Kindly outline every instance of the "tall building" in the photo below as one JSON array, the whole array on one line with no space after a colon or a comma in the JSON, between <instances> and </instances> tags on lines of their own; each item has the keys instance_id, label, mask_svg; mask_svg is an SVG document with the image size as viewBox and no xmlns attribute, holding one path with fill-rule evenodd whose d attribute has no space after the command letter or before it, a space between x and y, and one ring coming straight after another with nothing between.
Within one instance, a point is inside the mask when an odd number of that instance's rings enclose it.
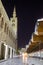
<instances>
[{"instance_id":1,"label":"tall building","mask_svg":"<svg viewBox=\"0 0 43 65\"><path fill-rule=\"evenodd\" d=\"M10 20L5 9L1 1L1 0L0 1L0 59L6 59L11 58L15 56L15 53L17 49L17 22L16 9L14 7L13 15L14 16L10 18Z\"/></svg>"}]
</instances>

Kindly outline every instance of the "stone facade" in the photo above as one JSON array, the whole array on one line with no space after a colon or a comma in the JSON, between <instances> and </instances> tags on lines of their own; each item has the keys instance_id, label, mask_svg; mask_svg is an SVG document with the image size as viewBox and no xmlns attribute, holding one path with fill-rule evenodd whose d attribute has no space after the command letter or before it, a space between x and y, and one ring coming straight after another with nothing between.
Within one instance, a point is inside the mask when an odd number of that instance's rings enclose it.
<instances>
[{"instance_id":1,"label":"stone facade","mask_svg":"<svg viewBox=\"0 0 43 65\"><path fill-rule=\"evenodd\" d=\"M2 3L1 0L0 1L0 59L6 59L14 57L17 47L17 20L15 8L14 9L13 17L10 19L9 18Z\"/></svg>"}]
</instances>

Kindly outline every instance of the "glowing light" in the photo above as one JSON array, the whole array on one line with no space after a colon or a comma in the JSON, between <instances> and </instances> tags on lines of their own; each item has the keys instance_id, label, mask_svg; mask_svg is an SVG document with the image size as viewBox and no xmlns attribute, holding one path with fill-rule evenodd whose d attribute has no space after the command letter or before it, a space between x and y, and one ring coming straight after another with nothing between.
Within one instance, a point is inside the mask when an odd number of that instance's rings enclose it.
<instances>
[{"instance_id":1,"label":"glowing light","mask_svg":"<svg viewBox=\"0 0 43 65\"><path fill-rule=\"evenodd\" d=\"M36 21L43 21L43 18L39 19Z\"/></svg>"},{"instance_id":2,"label":"glowing light","mask_svg":"<svg viewBox=\"0 0 43 65\"><path fill-rule=\"evenodd\" d=\"M23 57L22 56L23 63L27 64L28 56L29 55L25 52L26 53L22 53L22 55Z\"/></svg>"},{"instance_id":3,"label":"glowing light","mask_svg":"<svg viewBox=\"0 0 43 65\"><path fill-rule=\"evenodd\" d=\"M38 34L38 30L39 22L37 20L37 23L36 23L34 32L37 36Z\"/></svg>"}]
</instances>

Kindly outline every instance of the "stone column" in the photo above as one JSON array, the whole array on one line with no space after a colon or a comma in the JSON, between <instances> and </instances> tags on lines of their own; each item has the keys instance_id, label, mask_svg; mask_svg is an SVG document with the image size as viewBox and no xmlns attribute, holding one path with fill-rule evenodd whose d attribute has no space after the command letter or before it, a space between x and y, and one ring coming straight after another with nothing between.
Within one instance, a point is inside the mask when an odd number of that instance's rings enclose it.
<instances>
[{"instance_id":1,"label":"stone column","mask_svg":"<svg viewBox=\"0 0 43 65\"><path fill-rule=\"evenodd\" d=\"M14 52L14 48L13 50L13 58L15 54Z\"/></svg>"},{"instance_id":2,"label":"stone column","mask_svg":"<svg viewBox=\"0 0 43 65\"><path fill-rule=\"evenodd\" d=\"M13 49L13 58L15 55L15 49Z\"/></svg>"},{"instance_id":3,"label":"stone column","mask_svg":"<svg viewBox=\"0 0 43 65\"><path fill-rule=\"evenodd\" d=\"M10 48L10 58L12 58L12 48Z\"/></svg>"},{"instance_id":4,"label":"stone column","mask_svg":"<svg viewBox=\"0 0 43 65\"><path fill-rule=\"evenodd\" d=\"M8 45L5 45L5 59L8 59Z\"/></svg>"}]
</instances>

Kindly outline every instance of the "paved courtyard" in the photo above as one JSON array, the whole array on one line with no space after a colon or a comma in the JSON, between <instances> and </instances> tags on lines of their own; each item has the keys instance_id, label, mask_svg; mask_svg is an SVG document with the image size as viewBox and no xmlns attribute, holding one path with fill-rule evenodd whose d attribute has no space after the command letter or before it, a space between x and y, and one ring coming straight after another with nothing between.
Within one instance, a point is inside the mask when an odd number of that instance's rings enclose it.
<instances>
[{"instance_id":1,"label":"paved courtyard","mask_svg":"<svg viewBox=\"0 0 43 65\"><path fill-rule=\"evenodd\" d=\"M8 59L7 61L1 62L0 61L0 65L24 65L22 61L22 58L14 58L12 59ZM33 65L31 64L38 65L43 65L43 60L38 59L34 58L28 58L28 65Z\"/></svg>"}]
</instances>

